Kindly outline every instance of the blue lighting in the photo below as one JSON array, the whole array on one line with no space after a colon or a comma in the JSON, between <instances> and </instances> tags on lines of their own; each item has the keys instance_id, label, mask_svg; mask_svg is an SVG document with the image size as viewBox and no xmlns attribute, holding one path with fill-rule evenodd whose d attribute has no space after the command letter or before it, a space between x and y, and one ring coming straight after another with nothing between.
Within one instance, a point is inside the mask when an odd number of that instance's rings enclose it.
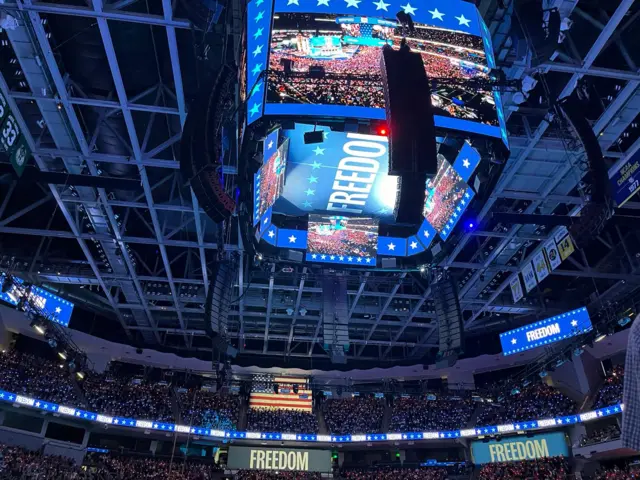
<instances>
[{"instance_id":1,"label":"blue lighting","mask_svg":"<svg viewBox=\"0 0 640 480\"><path fill-rule=\"evenodd\" d=\"M404 441L411 442L417 440L450 440L460 438L474 438L482 436L529 430L555 428L566 425L587 422L594 419L621 414L624 409L624 404L618 404L591 411L569 416L534 420L525 420L503 425L485 426L478 426L459 430L445 431L386 433L373 433L338 435L303 433L296 434L273 432L248 432L212 429L199 426L193 426L107 415L84 410L71 406L65 406L6 391L0 390L0 401L25 407L30 407L41 411L54 412L63 417L71 417L82 420L121 427L199 435L225 440L242 439L301 442L332 443L355 443L379 441Z\"/></svg>"}]
</instances>

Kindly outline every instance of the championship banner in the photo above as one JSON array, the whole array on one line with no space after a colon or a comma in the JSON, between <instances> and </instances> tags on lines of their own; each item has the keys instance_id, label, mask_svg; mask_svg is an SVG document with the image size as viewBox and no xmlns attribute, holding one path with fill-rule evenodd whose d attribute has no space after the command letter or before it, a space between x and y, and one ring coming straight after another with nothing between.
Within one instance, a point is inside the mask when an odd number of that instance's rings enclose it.
<instances>
[{"instance_id":1,"label":"championship banner","mask_svg":"<svg viewBox=\"0 0 640 480\"><path fill-rule=\"evenodd\" d=\"M474 464L481 464L499 462L511 462L527 460L532 460L549 457L560 456L567 457L569 453L566 439L564 432L555 432L551 433L522 438L520 437L509 437L499 440L492 440L486 443L482 441L474 441L471 445L471 451Z\"/></svg>"},{"instance_id":2,"label":"championship banner","mask_svg":"<svg viewBox=\"0 0 640 480\"><path fill-rule=\"evenodd\" d=\"M566 260L575 250L573 242L570 235L567 235L562 241L558 242L558 248L560 255L562 261Z\"/></svg>"},{"instance_id":3,"label":"championship banner","mask_svg":"<svg viewBox=\"0 0 640 480\"><path fill-rule=\"evenodd\" d=\"M535 276L533 267L531 263L529 263L523 268L522 273L523 278L524 282L527 292L530 292L536 286L537 282Z\"/></svg>"},{"instance_id":4,"label":"championship banner","mask_svg":"<svg viewBox=\"0 0 640 480\"><path fill-rule=\"evenodd\" d=\"M538 283L545 279L545 278L549 276L549 271L545 257L543 249L533 256L533 264Z\"/></svg>"},{"instance_id":5,"label":"championship banner","mask_svg":"<svg viewBox=\"0 0 640 480\"><path fill-rule=\"evenodd\" d=\"M522 288L522 283L521 285L519 274L515 277L515 278L511 280L510 285L514 303L517 303L524 296Z\"/></svg>"},{"instance_id":6,"label":"championship banner","mask_svg":"<svg viewBox=\"0 0 640 480\"><path fill-rule=\"evenodd\" d=\"M282 471L323 472L330 472L332 468L331 457L331 452L327 450L311 450L276 448L251 447L237 446L230 446L228 455L227 468L232 470L247 469Z\"/></svg>"},{"instance_id":7,"label":"championship banner","mask_svg":"<svg viewBox=\"0 0 640 480\"><path fill-rule=\"evenodd\" d=\"M562 261L560 258L560 256L555 240L551 239L545 243L544 247L551 269L554 270L560 265Z\"/></svg>"}]
</instances>

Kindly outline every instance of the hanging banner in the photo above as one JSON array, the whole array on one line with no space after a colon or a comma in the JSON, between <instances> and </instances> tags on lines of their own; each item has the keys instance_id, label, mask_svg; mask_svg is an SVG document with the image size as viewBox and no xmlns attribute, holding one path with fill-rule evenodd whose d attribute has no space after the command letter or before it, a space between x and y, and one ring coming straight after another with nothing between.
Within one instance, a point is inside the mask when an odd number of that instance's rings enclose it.
<instances>
[{"instance_id":1,"label":"hanging banner","mask_svg":"<svg viewBox=\"0 0 640 480\"><path fill-rule=\"evenodd\" d=\"M544 253L544 249L534 255L533 260L533 264L538 283L545 279L545 278L549 276L549 271L545 257Z\"/></svg>"},{"instance_id":2,"label":"hanging banner","mask_svg":"<svg viewBox=\"0 0 640 480\"><path fill-rule=\"evenodd\" d=\"M533 267L531 263L529 263L523 268L522 273L523 278L524 282L527 292L529 292L535 287L537 283Z\"/></svg>"},{"instance_id":3,"label":"hanging banner","mask_svg":"<svg viewBox=\"0 0 640 480\"><path fill-rule=\"evenodd\" d=\"M562 262L555 240L551 239L545 243L544 248L552 270L555 270Z\"/></svg>"},{"instance_id":4,"label":"hanging banner","mask_svg":"<svg viewBox=\"0 0 640 480\"><path fill-rule=\"evenodd\" d=\"M560 255L562 261L566 260L575 250L575 248L570 235L567 235L563 240L558 243L558 248Z\"/></svg>"},{"instance_id":5,"label":"hanging banner","mask_svg":"<svg viewBox=\"0 0 640 480\"><path fill-rule=\"evenodd\" d=\"M519 274L515 276L515 278L511 280L510 285L514 303L516 303L521 299L523 298L524 294L523 292Z\"/></svg>"}]
</instances>

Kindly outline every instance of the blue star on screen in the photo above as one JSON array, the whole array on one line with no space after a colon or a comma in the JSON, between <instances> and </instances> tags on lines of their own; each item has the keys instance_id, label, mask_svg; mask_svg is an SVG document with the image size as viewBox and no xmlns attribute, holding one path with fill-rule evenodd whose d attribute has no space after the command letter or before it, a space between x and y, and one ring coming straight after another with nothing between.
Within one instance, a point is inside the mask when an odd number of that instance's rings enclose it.
<instances>
[{"instance_id":1,"label":"blue star on screen","mask_svg":"<svg viewBox=\"0 0 640 480\"><path fill-rule=\"evenodd\" d=\"M253 0L248 3L246 20L247 36L247 50L252 54L247 56L247 71L252 74L247 76L246 95L253 100L246 104L248 125L262 117L264 101L264 90L262 86L264 80L260 76L265 64L267 66L268 44L271 33L271 25L273 1Z\"/></svg>"}]
</instances>

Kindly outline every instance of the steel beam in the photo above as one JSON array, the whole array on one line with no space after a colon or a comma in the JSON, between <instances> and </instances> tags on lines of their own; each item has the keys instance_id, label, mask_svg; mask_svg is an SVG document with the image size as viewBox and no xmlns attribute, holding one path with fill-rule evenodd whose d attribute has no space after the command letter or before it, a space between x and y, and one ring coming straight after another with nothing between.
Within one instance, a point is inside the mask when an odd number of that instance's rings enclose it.
<instances>
[{"instance_id":1,"label":"steel beam","mask_svg":"<svg viewBox=\"0 0 640 480\"><path fill-rule=\"evenodd\" d=\"M267 306L263 339L263 351L265 354L268 349L269 331L271 315L273 294L274 281L275 267L275 262L272 266L269 281L268 291Z\"/></svg>"},{"instance_id":2,"label":"steel beam","mask_svg":"<svg viewBox=\"0 0 640 480\"><path fill-rule=\"evenodd\" d=\"M291 324L288 338L285 353L289 354L291 350L291 344L293 339L295 326L299 313L300 306L307 272L307 267L303 267L301 278L299 284L294 308L294 312Z\"/></svg>"}]
</instances>

